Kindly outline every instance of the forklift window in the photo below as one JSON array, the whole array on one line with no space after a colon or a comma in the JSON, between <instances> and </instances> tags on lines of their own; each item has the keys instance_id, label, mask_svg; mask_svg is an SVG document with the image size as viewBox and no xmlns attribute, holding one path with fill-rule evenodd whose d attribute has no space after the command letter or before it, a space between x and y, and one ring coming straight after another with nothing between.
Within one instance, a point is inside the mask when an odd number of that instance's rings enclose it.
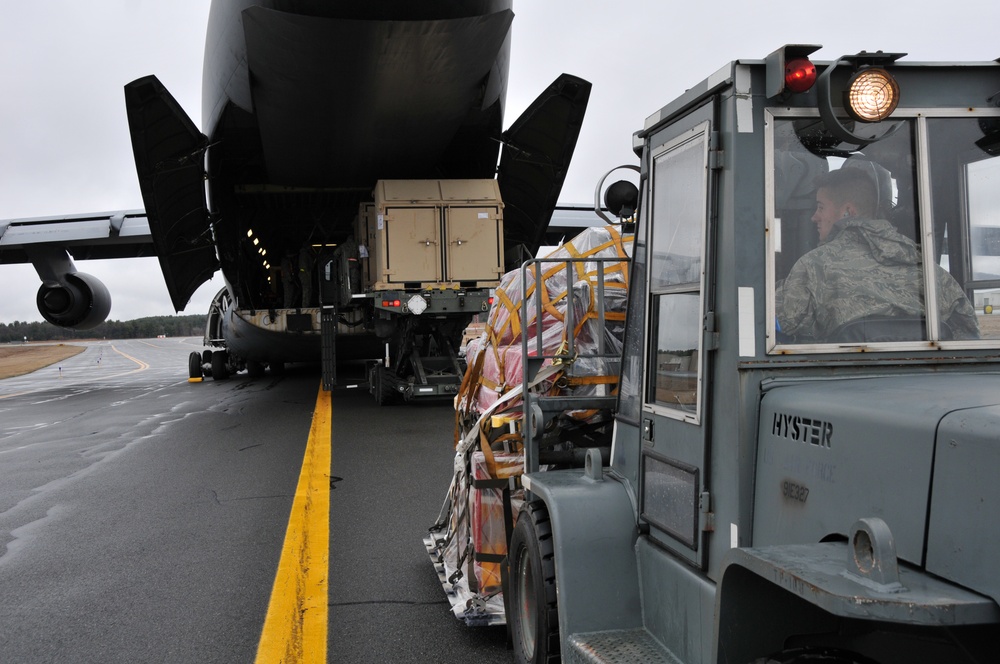
<instances>
[{"instance_id":1,"label":"forklift window","mask_svg":"<svg viewBox=\"0 0 1000 664\"><path fill-rule=\"evenodd\" d=\"M649 356L651 380L647 386L647 401L697 416L700 372L702 262L707 203L707 123L669 144L654 158L652 183L651 244L649 272L651 337L656 343Z\"/></svg>"},{"instance_id":2,"label":"forklift window","mask_svg":"<svg viewBox=\"0 0 1000 664\"><path fill-rule=\"evenodd\" d=\"M938 264L962 283L975 308L980 335L984 339L1000 339L1000 311L993 313L1000 303L1000 157L991 155L974 145L984 134L984 125L1000 123L998 119L989 120L938 118L927 121L930 146L930 178L934 185L932 204L935 219L934 230ZM939 301L939 318L945 320L948 314L944 303Z\"/></svg>"},{"instance_id":3,"label":"forklift window","mask_svg":"<svg viewBox=\"0 0 1000 664\"><path fill-rule=\"evenodd\" d=\"M637 235L633 251L631 282L627 311L627 320L624 343L621 382L619 393L618 417L637 426L639 425L642 402L642 360L644 336L643 324L646 305L645 275L646 271L646 245L642 237ZM646 222L645 216L648 205L642 205L640 212L640 227L644 229Z\"/></svg>"},{"instance_id":4,"label":"forklift window","mask_svg":"<svg viewBox=\"0 0 1000 664\"><path fill-rule=\"evenodd\" d=\"M828 139L814 119L781 120L776 131L775 170L775 212L782 244L776 247L776 324L788 343L815 343L898 340L916 341L923 339L924 297L915 197L912 134L910 125L902 123L892 136L858 150L848 150Z\"/></svg>"},{"instance_id":5,"label":"forklift window","mask_svg":"<svg viewBox=\"0 0 1000 664\"><path fill-rule=\"evenodd\" d=\"M772 259L776 342L780 345L835 344L832 351L858 344L979 339L985 300L1000 292L1000 223L997 219L1000 169L974 142L983 135L975 120L947 118L901 120L888 136L863 147L843 145L828 135L817 117L776 118L773 129L773 210ZM921 207L919 158L929 154L929 192L925 192L932 205ZM932 274L935 317L927 316L925 285ZM921 213L929 217L934 242L929 242L921 226ZM936 330L929 330L928 318L939 321ZM972 308L974 294L979 321ZM924 137L926 144L918 147L918 137ZM984 330L983 336L1000 337Z\"/></svg>"}]
</instances>

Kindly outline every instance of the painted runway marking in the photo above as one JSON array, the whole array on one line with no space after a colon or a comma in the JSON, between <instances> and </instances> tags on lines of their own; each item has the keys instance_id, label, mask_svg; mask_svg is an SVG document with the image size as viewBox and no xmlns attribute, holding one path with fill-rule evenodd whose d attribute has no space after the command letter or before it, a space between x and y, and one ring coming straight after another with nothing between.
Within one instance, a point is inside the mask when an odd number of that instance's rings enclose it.
<instances>
[{"instance_id":1,"label":"painted runway marking","mask_svg":"<svg viewBox=\"0 0 1000 664\"><path fill-rule=\"evenodd\" d=\"M128 375L146 370L150 368L150 365L123 352L117 348L112 343L111 348L113 351L134 362L138 365L138 368L130 371L113 375L109 378L116 378L122 376Z\"/></svg>"},{"instance_id":2,"label":"painted runway marking","mask_svg":"<svg viewBox=\"0 0 1000 664\"><path fill-rule=\"evenodd\" d=\"M280 560L256 657L256 664L326 662L327 651L329 540L331 444L331 393L320 388Z\"/></svg>"},{"instance_id":3,"label":"painted runway marking","mask_svg":"<svg viewBox=\"0 0 1000 664\"><path fill-rule=\"evenodd\" d=\"M41 387L40 389L21 391L23 392L18 392L5 395L0 395L0 399L7 399L32 393L40 391Z\"/></svg>"}]
</instances>

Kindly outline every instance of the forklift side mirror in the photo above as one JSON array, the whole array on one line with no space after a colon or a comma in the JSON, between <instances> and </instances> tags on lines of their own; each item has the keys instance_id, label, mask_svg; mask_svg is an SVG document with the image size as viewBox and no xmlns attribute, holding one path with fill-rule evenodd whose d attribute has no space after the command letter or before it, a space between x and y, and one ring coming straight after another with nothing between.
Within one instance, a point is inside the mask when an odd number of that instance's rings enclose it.
<instances>
[{"instance_id":1,"label":"forklift side mirror","mask_svg":"<svg viewBox=\"0 0 1000 664\"><path fill-rule=\"evenodd\" d=\"M638 189L635 184L624 180L620 180L609 186L605 193L604 197L605 207L620 219L627 219L633 216L638 205Z\"/></svg>"},{"instance_id":2,"label":"forklift side mirror","mask_svg":"<svg viewBox=\"0 0 1000 664\"><path fill-rule=\"evenodd\" d=\"M640 167L633 165L621 165L613 168L606 173L600 179L595 190L594 203L594 211L598 216L609 224L619 224L623 218L620 214L627 205L629 200L635 201L631 206L630 216L636 211L638 203L638 190L635 186L625 181L619 181L609 187L605 199L605 204L610 212L620 216L619 220L613 220L606 215L600 204L601 199L600 195L606 178L614 171L620 169L629 169L641 174ZM628 193L626 186L631 186L634 191L634 195ZM612 197L611 190L617 188L616 192Z\"/></svg>"}]
</instances>

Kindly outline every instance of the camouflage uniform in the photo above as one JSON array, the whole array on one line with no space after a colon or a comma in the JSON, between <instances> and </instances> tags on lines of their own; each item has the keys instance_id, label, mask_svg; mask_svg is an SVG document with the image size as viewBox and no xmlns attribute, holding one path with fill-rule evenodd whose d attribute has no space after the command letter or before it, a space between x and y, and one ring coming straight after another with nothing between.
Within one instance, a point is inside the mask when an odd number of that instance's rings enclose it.
<instances>
[{"instance_id":1,"label":"camouflage uniform","mask_svg":"<svg viewBox=\"0 0 1000 664\"><path fill-rule=\"evenodd\" d=\"M800 341L824 341L845 323L869 316L895 317L922 316L924 312L923 280L920 249L913 241L899 233L888 220L845 218L834 223L825 242L799 259L776 291L776 311L780 331ZM951 275L938 266L937 298L939 303L939 319L951 331L943 336L958 339L979 338L979 331L975 311L965 294Z\"/></svg>"}]
</instances>

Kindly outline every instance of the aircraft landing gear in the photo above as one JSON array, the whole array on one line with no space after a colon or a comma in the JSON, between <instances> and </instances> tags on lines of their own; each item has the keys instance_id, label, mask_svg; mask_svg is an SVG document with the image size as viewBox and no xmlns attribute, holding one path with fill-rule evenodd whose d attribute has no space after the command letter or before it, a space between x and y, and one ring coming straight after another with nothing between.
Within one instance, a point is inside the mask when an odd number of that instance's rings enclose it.
<instances>
[{"instance_id":1,"label":"aircraft landing gear","mask_svg":"<svg viewBox=\"0 0 1000 664\"><path fill-rule=\"evenodd\" d=\"M211 359L211 373L213 380L223 380L229 377L228 359L226 351L213 351Z\"/></svg>"},{"instance_id":2,"label":"aircraft landing gear","mask_svg":"<svg viewBox=\"0 0 1000 664\"><path fill-rule=\"evenodd\" d=\"M202 364L202 354L197 352L192 352L189 356L189 378L195 379L199 379L203 377Z\"/></svg>"}]
</instances>

